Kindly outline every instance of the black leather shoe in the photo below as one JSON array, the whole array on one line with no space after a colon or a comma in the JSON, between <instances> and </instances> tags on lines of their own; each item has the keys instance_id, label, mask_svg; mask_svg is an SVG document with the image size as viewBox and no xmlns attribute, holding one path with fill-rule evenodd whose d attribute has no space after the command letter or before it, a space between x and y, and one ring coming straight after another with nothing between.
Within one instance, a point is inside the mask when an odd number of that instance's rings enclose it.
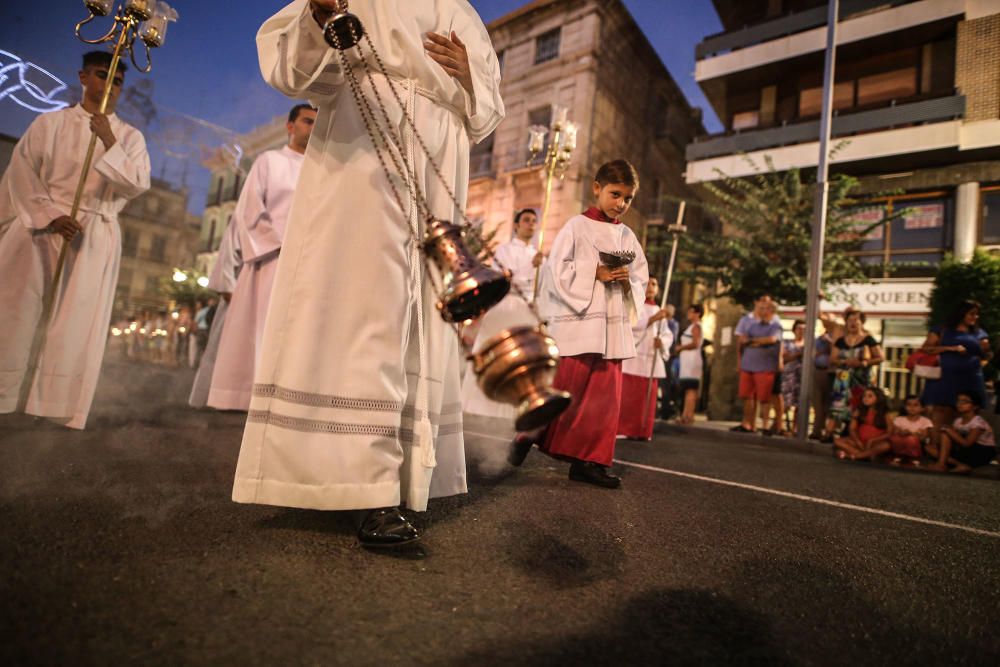
<instances>
[{"instance_id":1,"label":"black leather shoe","mask_svg":"<svg viewBox=\"0 0 1000 667\"><path fill-rule=\"evenodd\" d=\"M391 548L415 542L420 538L419 532L403 515L398 507L371 509L363 520L358 531L358 539L362 546L377 548Z\"/></svg>"},{"instance_id":2,"label":"black leather shoe","mask_svg":"<svg viewBox=\"0 0 1000 667\"><path fill-rule=\"evenodd\" d=\"M621 478L607 472L607 468L597 463L580 461L571 464L569 472L569 476L570 480L592 484L606 488L619 488L621 485Z\"/></svg>"},{"instance_id":3,"label":"black leather shoe","mask_svg":"<svg viewBox=\"0 0 1000 667\"><path fill-rule=\"evenodd\" d=\"M529 453L534 443L533 439L523 434L518 434L512 441L510 447L507 460L510 465L517 467L521 466Z\"/></svg>"}]
</instances>

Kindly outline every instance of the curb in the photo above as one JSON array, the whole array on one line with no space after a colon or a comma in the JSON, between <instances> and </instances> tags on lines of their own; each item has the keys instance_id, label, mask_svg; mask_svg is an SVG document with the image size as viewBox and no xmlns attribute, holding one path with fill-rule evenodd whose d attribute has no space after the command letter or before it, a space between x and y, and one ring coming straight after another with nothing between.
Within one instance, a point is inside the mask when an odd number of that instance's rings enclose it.
<instances>
[{"instance_id":1,"label":"curb","mask_svg":"<svg viewBox=\"0 0 1000 667\"><path fill-rule=\"evenodd\" d=\"M815 454L831 455L832 446L812 440L805 440L792 437L772 436L767 436L756 433L742 433L710 427L694 425L680 425L660 420L657 420L654 426L654 433L677 436L686 436L697 439L757 445L786 450L790 449L806 453Z\"/></svg>"}]
</instances>

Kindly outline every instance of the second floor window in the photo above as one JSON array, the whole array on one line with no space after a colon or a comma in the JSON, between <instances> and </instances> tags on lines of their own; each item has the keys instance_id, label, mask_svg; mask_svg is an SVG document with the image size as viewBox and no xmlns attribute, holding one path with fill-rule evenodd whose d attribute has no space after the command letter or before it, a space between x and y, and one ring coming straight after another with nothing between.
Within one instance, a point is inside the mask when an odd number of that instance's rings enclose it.
<instances>
[{"instance_id":1,"label":"second floor window","mask_svg":"<svg viewBox=\"0 0 1000 667\"><path fill-rule=\"evenodd\" d=\"M557 58L559 54L561 35L561 29L557 28L539 36L536 40L535 64L543 63Z\"/></svg>"},{"instance_id":2,"label":"second floor window","mask_svg":"<svg viewBox=\"0 0 1000 667\"><path fill-rule=\"evenodd\" d=\"M152 241L150 252L151 258L157 261L165 261L167 240L164 236L155 236Z\"/></svg>"}]
</instances>

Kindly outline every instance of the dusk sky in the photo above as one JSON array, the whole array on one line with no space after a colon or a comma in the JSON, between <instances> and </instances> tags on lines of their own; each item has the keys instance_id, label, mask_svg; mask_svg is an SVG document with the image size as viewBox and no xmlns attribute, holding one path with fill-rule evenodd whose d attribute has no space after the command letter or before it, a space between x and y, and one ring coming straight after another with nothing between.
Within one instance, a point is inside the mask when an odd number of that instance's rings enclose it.
<instances>
[{"instance_id":1,"label":"dusk sky","mask_svg":"<svg viewBox=\"0 0 1000 667\"><path fill-rule=\"evenodd\" d=\"M201 119L243 133L289 109L291 102L265 84L259 74L254 36L261 23L285 4L279 1L249 0L239 3L199 0L174 0L180 21L170 25L165 46L153 52L153 71L147 75L129 71L126 85L133 85L143 77L153 81L153 100L159 109ZM0 27L0 49L46 69L65 82L75 82L81 53L89 48L73 37L73 25L87 14L81 0L60 0L51 3L27 2L10 3ZM625 3L692 104L705 108L705 122L709 131L717 131L720 126L693 79L694 46L705 36L722 30L710 0L625 0ZM7 99L0 99L0 133L19 137L35 115ZM525 4L527 0L470 0L487 23ZM151 150L155 175L163 174L176 183L180 178L180 160L167 158L154 145ZM186 178L193 191L191 210L200 211L208 172L191 164ZM11 60L0 54L0 68ZM108 18L95 20L106 27ZM238 5L239 12L227 11ZM99 28L86 34L98 34Z\"/></svg>"}]
</instances>

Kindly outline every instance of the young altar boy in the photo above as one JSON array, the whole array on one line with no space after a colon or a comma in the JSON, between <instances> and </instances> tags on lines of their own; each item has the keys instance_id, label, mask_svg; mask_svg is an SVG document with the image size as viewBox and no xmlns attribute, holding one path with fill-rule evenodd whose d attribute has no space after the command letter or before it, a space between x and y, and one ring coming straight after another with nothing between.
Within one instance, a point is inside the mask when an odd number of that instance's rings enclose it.
<instances>
[{"instance_id":1,"label":"young altar boy","mask_svg":"<svg viewBox=\"0 0 1000 667\"><path fill-rule=\"evenodd\" d=\"M632 327L638 320L636 306L644 303L649 270L639 239L619 219L627 212L639 187L639 178L633 166L623 159L601 165L592 185L596 205L569 220L555 238L543 274L540 298L541 311L560 350L561 360L553 386L572 393L573 404L543 432L519 434L512 445L509 461L519 466L535 442L547 455L570 462L569 479L609 488L620 487L620 478L608 472L613 458L622 392L622 360L636 356ZM600 253L634 254L631 263L613 269L601 261Z\"/></svg>"}]
</instances>

